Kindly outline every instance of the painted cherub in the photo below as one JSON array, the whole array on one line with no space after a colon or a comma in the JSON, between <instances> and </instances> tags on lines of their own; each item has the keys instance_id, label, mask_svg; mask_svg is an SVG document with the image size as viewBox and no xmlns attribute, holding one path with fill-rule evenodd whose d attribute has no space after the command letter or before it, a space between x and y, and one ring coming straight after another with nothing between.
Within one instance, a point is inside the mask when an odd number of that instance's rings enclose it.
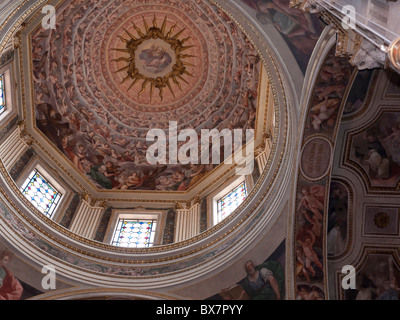
<instances>
[{"instance_id":1,"label":"painted cherub","mask_svg":"<svg viewBox=\"0 0 400 320\"><path fill-rule=\"evenodd\" d=\"M299 210L302 208L306 208L304 209L311 211L321 222L322 220L322 215L320 211L320 210L324 210L324 205L312 194L311 193L309 188L305 187L303 187L301 193L302 191L302 197L299 204L298 209Z\"/></svg>"},{"instance_id":2,"label":"painted cherub","mask_svg":"<svg viewBox=\"0 0 400 320\"><path fill-rule=\"evenodd\" d=\"M303 250L305 257L305 266L308 271L310 271L312 276L314 277L316 273L312 265L313 262L320 270L323 270L323 267L321 263L318 258L317 254L314 250L313 247L316 240L316 238L314 234L311 230L305 230L305 235L302 237L298 237L298 239L297 239L301 246Z\"/></svg>"},{"instance_id":3,"label":"painted cherub","mask_svg":"<svg viewBox=\"0 0 400 320\"><path fill-rule=\"evenodd\" d=\"M310 284L311 280L311 279L309 274L305 266L305 255L303 250L302 247L297 247L296 250L297 269L297 273L298 275L302 273Z\"/></svg>"},{"instance_id":4,"label":"painted cherub","mask_svg":"<svg viewBox=\"0 0 400 320\"><path fill-rule=\"evenodd\" d=\"M78 150L76 154L76 155L78 159L78 163L79 163L78 167L82 172L86 173L90 171L91 163L88 158L87 156L87 152L85 146L81 144L78 145Z\"/></svg>"},{"instance_id":5,"label":"painted cherub","mask_svg":"<svg viewBox=\"0 0 400 320\"><path fill-rule=\"evenodd\" d=\"M298 295L300 300L323 300L323 296L322 296L320 291L318 288L314 286L310 287L307 285L299 285L298 288Z\"/></svg>"},{"instance_id":6,"label":"painted cherub","mask_svg":"<svg viewBox=\"0 0 400 320\"><path fill-rule=\"evenodd\" d=\"M314 215L311 218L310 216L305 210L303 213L308 222L310 223L312 232L319 238L322 234L322 222L319 218L318 216Z\"/></svg>"},{"instance_id":7,"label":"painted cherub","mask_svg":"<svg viewBox=\"0 0 400 320\"><path fill-rule=\"evenodd\" d=\"M137 172L132 172L132 173L124 182L125 184L121 186L121 190L131 190L139 188L143 184L144 180L143 178L139 176Z\"/></svg>"},{"instance_id":8,"label":"painted cherub","mask_svg":"<svg viewBox=\"0 0 400 320\"><path fill-rule=\"evenodd\" d=\"M338 101L338 99L331 99L325 98L325 100L320 103L312 108L311 110L313 113L311 114L312 120L312 125L315 130L320 130L320 127L323 123L324 122L329 120L336 110Z\"/></svg>"},{"instance_id":9,"label":"painted cherub","mask_svg":"<svg viewBox=\"0 0 400 320\"><path fill-rule=\"evenodd\" d=\"M160 176L157 180L157 187L156 185L157 190L168 190L173 187L176 183L172 178L171 176Z\"/></svg>"}]
</instances>

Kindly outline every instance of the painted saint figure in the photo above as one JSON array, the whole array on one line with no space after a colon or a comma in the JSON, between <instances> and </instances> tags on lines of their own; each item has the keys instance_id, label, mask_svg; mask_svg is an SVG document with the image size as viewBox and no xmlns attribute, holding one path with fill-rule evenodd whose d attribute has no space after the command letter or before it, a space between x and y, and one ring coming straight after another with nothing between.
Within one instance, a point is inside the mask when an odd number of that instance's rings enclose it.
<instances>
[{"instance_id":1,"label":"painted saint figure","mask_svg":"<svg viewBox=\"0 0 400 320\"><path fill-rule=\"evenodd\" d=\"M306 187L302 188L302 197L300 201L298 206L298 210L299 210L303 207L307 210L311 211L321 222L323 218L321 212L323 212L324 208L324 204L317 198L317 191L319 186L315 186L311 189L310 189Z\"/></svg>"},{"instance_id":2,"label":"painted saint figure","mask_svg":"<svg viewBox=\"0 0 400 320\"><path fill-rule=\"evenodd\" d=\"M245 263L245 269L248 276L238 283L244 289L238 300L240 300L247 293L252 300L281 300L283 297L283 286L284 276L279 263L274 261L266 262L256 267L253 261L250 260Z\"/></svg>"},{"instance_id":3,"label":"painted saint figure","mask_svg":"<svg viewBox=\"0 0 400 320\"><path fill-rule=\"evenodd\" d=\"M11 252L5 250L0 252L0 300L19 300L23 292L23 288L20 283L8 269L6 268L13 255Z\"/></svg>"}]
</instances>

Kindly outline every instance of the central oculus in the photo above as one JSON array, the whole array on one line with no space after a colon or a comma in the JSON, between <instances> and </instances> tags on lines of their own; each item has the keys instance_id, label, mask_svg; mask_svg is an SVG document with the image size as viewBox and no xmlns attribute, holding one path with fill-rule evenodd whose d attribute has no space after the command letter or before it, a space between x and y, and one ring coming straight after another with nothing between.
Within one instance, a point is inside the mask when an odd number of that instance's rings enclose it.
<instances>
[{"instance_id":1,"label":"central oculus","mask_svg":"<svg viewBox=\"0 0 400 320\"><path fill-rule=\"evenodd\" d=\"M196 67L183 59L196 57L183 52L194 46L184 46L184 43L191 38L189 37L182 39L179 38L185 29L173 34L177 24L172 25L168 31L166 29L167 21L167 17L165 17L161 27L157 27L157 21L155 15L153 20L153 24L150 28L143 16L144 30L142 30L133 23L133 27L136 31L136 35L126 29L124 29L130 39L119 36L122 41L126 43L126 49L113 49L121 52L128 53L130 57L121 57L113 61L125 61L129 64L115 72L126 72L126 76L121 83L132 79L132 82L128 89L128 92L138 81L142 81L142 86L138 96L144 93L148 87L150 91L150 102L155 88L159 90L159 96L163 101L163 90L167 87L175 98L174 88L177 87L182 90L180 81L188 83L183 76L193 76L186 68L190 66Z\"/></svg>"}]
</instances>

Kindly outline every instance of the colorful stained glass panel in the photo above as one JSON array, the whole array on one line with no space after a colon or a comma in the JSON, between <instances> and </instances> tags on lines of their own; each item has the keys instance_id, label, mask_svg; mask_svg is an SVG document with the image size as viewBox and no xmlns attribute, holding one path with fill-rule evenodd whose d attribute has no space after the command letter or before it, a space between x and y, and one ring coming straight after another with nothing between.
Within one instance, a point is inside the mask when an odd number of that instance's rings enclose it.
<instances>
[{"instance_id":1,"label":"colorful stained glass panel","mask_svg":"<svg viewBox=\"0 0 400 320\"><path fill-rule=\"evenodd\" d=\"M4 79L4 75L0 75L0 114L2 114L6 109L5 94Z\"/></svg>"},{"instance_id":2,"label":"colorful stained glass panel","mask_svg":"<svg viewBox=\"0 0 400 320\"><path fill-rule=\"evenodd\" d=\"M150 247L154 244L154 240L156 227L156 220L130 220L120 219L117 225L112 244L116 246L122 247L137 248L143 248Z\"/></svg>"},{"instance_id":3,"label":"colorful stained glass panel","mask_svg":"<svg viewBox=\"0 0 400 320\"><path fill-rule=\"evenodd\" d=\"M35 169L29 176L21 188L22 192L29 201L41 212L48 217L51 218L56 208L60 201L62 194L53 186Z\"/></svg>"},{"instance_id":4,"label":"colorful stained glass panel","mask_svg":"<svg viewBox=\"0 0 400 320\"><path fill-rule=\"evenodd\" d=\"M226 195L217 201L217 205L218 223L224 219L228 216L246 199L247 195L247 191L245 182L243 182Z\"/></svg>"}]
</instances>

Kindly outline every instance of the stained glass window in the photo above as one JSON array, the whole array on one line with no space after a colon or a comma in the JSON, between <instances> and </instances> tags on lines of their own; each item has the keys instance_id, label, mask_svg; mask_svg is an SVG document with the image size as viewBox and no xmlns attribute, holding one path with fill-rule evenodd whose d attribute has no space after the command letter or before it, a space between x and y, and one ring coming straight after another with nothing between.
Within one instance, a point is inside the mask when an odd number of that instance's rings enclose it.
<instances>
[{"instance_id":1,"label":"stained glass window","mask_svg":"<svg viewBox=\"0 0 400 320\"><path fill-rule=\"evenodd\" d=\"M4 75L0 75L0 114L2 114L6 109L5 95L4 80Z\"/></svg>"},{"instance_id":2,"label":"stained glass window","mask_svg":"<svg viewBox=\"0 0 400 320\"><path fill-rule=\"evenodd\" d=\"M247 195L247 191L245 182L242 183L236 187L230 192L219 200L217 202L217 208L218 222L222 221L224 219L228 216L246 199Z\"/></svg>"},{"instance_id":3,"label":"stained glass window","mask_svg":"<svg viewBox=\"0 0 400 320\"><path fill-rule=\"evenodd\" d=\"M62 194L48 181L35 169L32 172L21 187L21 191L25 196L37 209L48 217L51 218L56 208L60 201Z\"/></svg>"},{"instance_id":4,"label":"stained glass window","mask_svg":"<svg viewBox=\"0 0 400 320\"><path fill-rule=\"evenodd\" d=\"M154 244L154 240L157 221L155 220L123 219L119 219L113 239L112 244L119 247L140 248L150 247Z\"/></svg>"}]
</instances>

